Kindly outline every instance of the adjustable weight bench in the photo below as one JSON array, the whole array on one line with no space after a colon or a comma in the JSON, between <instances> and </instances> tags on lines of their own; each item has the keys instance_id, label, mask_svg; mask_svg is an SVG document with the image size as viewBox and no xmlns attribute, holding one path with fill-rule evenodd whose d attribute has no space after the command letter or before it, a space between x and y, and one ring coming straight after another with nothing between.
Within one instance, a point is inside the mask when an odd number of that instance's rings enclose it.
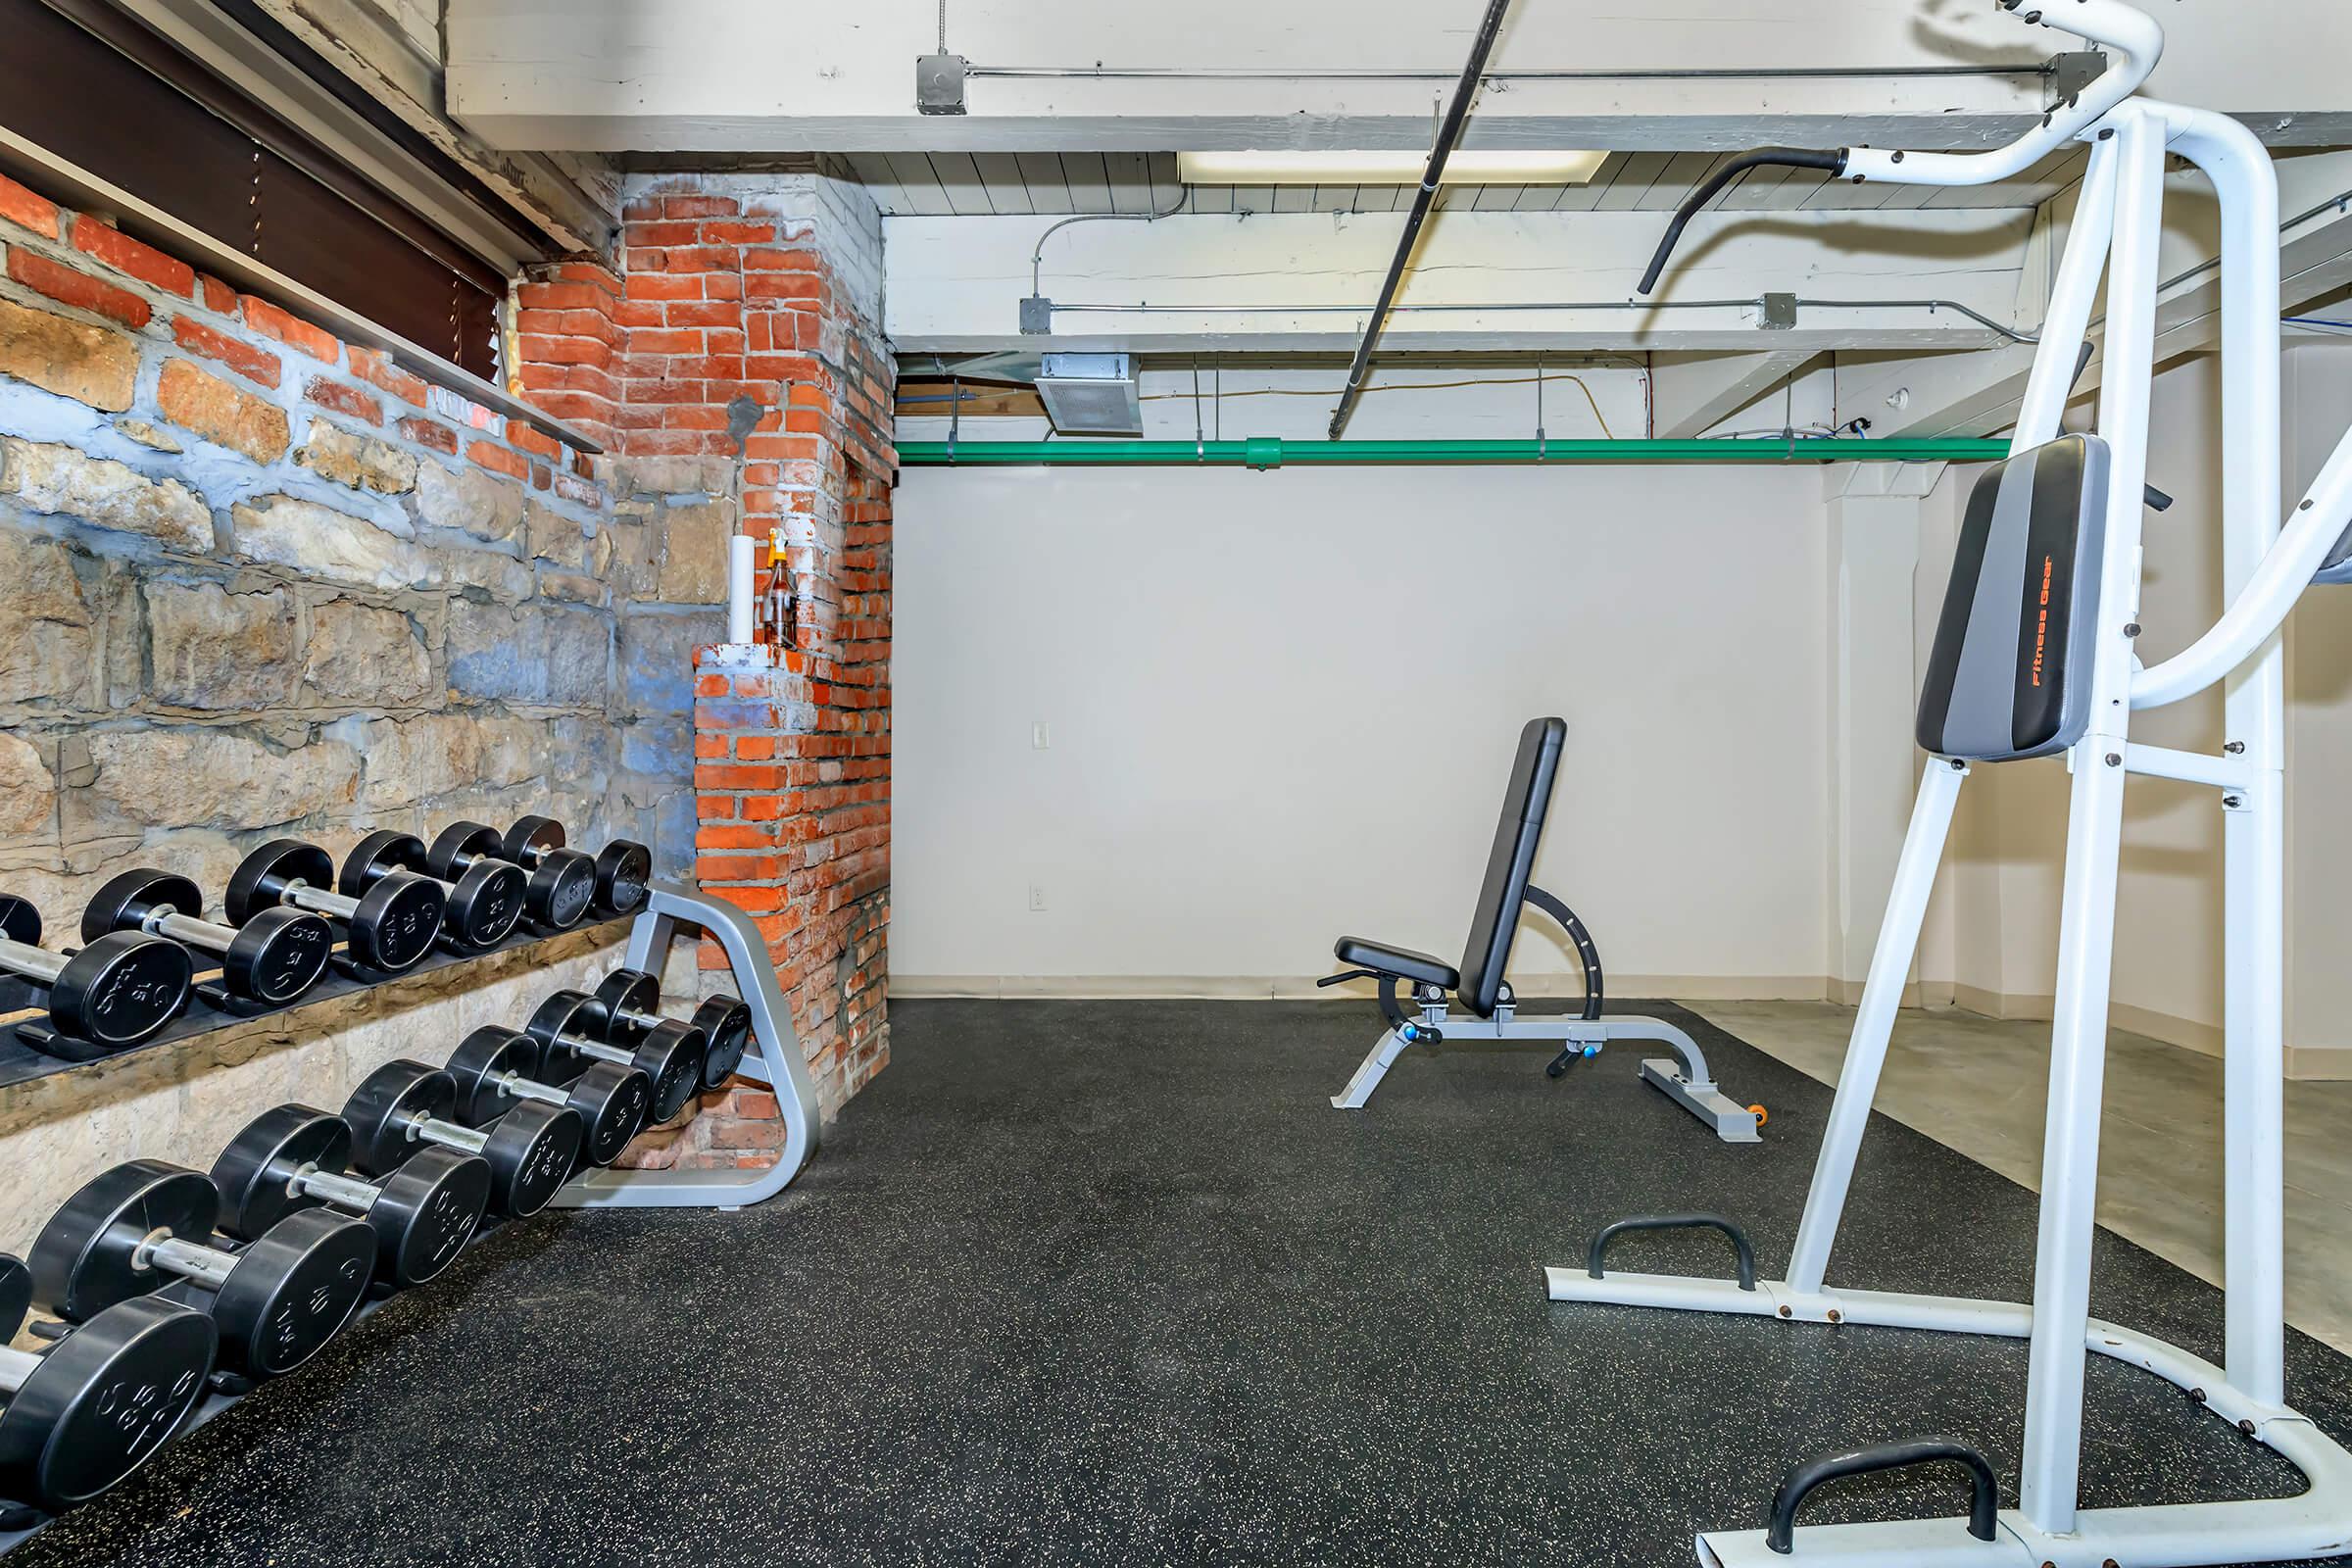
<instances>
[{"instance_id":1,"label":"adjustable weight bench","mask_svg":"<svg viewBox=\"0 0 2352 1568\"><path fill-rule=\"evenodd\" d=\"M1334 954L1348 968L1317 983L1326 986L1355 979L1374 980L1389 1026L1332 1105L1337 1108L1361 1109L1406 1046L1451 1040L1512 1041L1560 1046L1546 1072L1557 1078L1576 1060L1592 1058L1610 1039L1663 1042L1681 1060L1642 1060L1641 1076L1706 1123L1727 1143L1758 1143L1759 1108L1737 1104L1715 1087L1700 1048L1684 1030L1657 1018L1635 1016L1601 1017L1604 979L1596 948L1581 921L1563 902L1529 881L1566 737L1565 721L1551 716L1529 721L1522 734L1460 969L1430 955L1351 936L1339 940ZM1505 972L1522 906L1531 905L1558 922L1581 956L1587 989L1580 1014L1521 1019ZM1409 1015L1397 994L1400 984L1410 984L1417 1017ZM1470 1014L1459 1018L1449 1011L1448 992Z\"/></svg>"}]
</instances>

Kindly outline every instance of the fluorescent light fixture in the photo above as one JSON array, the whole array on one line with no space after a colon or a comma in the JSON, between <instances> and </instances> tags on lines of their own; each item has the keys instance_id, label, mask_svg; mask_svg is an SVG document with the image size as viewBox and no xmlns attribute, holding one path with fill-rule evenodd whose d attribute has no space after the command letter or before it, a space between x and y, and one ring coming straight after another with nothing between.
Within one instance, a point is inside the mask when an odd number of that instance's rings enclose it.
<instances>
[{"instance_id":1,"label":"fluorescent light fixture","mask_svg":"<svg viewBox=\"0 0 2352 1568\"><path fill-rule=\"evenodd\" d=\"M1427 154L1413 151L1376 152L1238 151L1178 153L1179 174L1184 183L1200 185L1417 185L1426 170ZM1446 185L1522 184L1580 185L1589 182L1608 157L1599 151L1455 151L1449 159L1442 182Z\"/></svg>"}]
</instances>

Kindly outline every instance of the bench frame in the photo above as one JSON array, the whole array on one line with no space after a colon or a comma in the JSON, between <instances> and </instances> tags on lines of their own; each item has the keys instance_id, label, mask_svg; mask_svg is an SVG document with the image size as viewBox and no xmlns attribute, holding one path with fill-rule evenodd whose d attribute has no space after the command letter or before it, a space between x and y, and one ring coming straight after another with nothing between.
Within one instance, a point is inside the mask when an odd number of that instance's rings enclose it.
<instances>
[{"instance_id":1,"label":"bench frame","mask_svg":"<svg viewBox=\"0 0 2352 1568\"><path fill-rule=\"evenodd\" d=\"M1727 1098L1714 1083L1701 1049L1684 1029L1653 1016L1620 1016L1592 1020L1575 1016L1518 1017L1515 999L1499 1003L1492 1020L1452 1015L1442 996L1435 1001L1416 998L1421 1012L1414 1029L1434 1031L1440 1042L1478 1040L1525 1044L1557 1044L1568 1056L1593 1057L1611 1040L1656 1041L1667 1045L1681 1060L1647 1058L1640 1063L1642 1078L1703 1121L1726 1143L1760 1143L1755 1111ZM1397 1027L1392 1027L1382 1035L1344 1089L1329 1103L1340 1109L1362 1109L1390 1068L1409 1044L1429 1043L1427 1034L1408 1041Z\"/></svg>"}]
</instances>

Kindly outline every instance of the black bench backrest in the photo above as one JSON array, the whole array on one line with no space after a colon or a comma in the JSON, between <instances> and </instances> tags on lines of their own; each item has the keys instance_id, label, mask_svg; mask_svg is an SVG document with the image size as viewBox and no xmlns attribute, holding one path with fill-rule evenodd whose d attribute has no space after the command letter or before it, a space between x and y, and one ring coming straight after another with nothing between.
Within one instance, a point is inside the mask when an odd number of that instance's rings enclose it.
<instances>
[{"instance_id":1,"label":"black bench backrest","mask_svg":"<svg viewBox=\"0 0 2352 1568\"><path fill-rule=\"evenodd\" d=\"M1492 1016L1499 998L1524 896L1531 875L1567 733L1564 719L1548 717L1531 720L1523 729L1460 969L1457 999L1479 1017Z\"/></svg>"}]
</instances>

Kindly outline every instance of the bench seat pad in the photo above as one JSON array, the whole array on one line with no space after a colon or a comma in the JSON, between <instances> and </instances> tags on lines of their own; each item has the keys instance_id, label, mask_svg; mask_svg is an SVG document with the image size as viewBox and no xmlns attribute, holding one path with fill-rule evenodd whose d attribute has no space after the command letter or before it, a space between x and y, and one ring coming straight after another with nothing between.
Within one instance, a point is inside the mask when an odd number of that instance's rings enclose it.
<instances>
[{"instance_id":1,"label":"bench seat pad","mask_svg":"<svg viewBox=\"0 0 2352 1568\"><path fill-rule=\"evenodd\" d=\"M1393 947L1366 939L1345 936L1336 944L1335 953L1340 961L1348 965L1396 975L1417 983L1432 984L1450 991L1458 985L1459 976L1455 969L1433 956L1415 951Z\"/></svg>"}]
</instances>

